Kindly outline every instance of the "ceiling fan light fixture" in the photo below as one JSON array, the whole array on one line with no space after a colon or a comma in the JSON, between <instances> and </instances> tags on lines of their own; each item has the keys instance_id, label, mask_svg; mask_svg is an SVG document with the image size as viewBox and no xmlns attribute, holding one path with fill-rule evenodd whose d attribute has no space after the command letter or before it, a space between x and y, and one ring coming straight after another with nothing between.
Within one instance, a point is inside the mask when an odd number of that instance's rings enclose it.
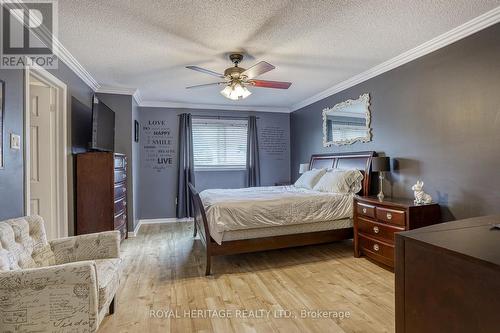
<instances>
[{"instance_id":1,"label":"ceiling fan light fixture","mask_svg":"<svg viewBox=\"0 0 500 333\"><path fill-rule=\"evenodd\" d=\"M225 97L229 99L232 91L232 89L228 84L224 89L219 92Z\"/></svg>"},{"instance_id":2,"label":"ceiling fan light fixture","mask_svg":"<svg viewBox=\"0 0 500 333\"><path fill-rule=\"evenodd\" d=\"M292 82L286 82L262 80L254 79L258 76L266 73L276 68L263 60L247 69L238 66L243 59L243 55L240 53L234 53L229 55L230 60L233 62L234 66L224 70L224 74L196 66L186 66L186 68L220 78L225 80L225 82L217 82L197 85L186 87L188 89L211 87L222 84L226 86L219 92L225 97L232 100L236 100L245 99L253 93L247 89L248 85L261 88L288 89Z\"/></svg>"},{"instance_id":3,"label":"ceiling fan light fixture","mask_svg":"<svg viewBox=\"0 0 500 333\"><path fill-rule=\"evenodd\" d=\"M251 93L246 87L239 83L234 84L226 86L222 91L221 89L221 94L225 97L232 100L237 100L246 98L251 95Z\"/></svg>"},{"instance_id":4,"label":"ceiling fan light fixture","mask_svg":"<svg viewBox=\"0 0 500 333\"><path fill-rule=\"evenodd\" d=\"M243 91L241 96L242 96L243 99L246 98L252 94L251 90L250 92L246 87L243 87Z\"/></svg>"}]
</instances>

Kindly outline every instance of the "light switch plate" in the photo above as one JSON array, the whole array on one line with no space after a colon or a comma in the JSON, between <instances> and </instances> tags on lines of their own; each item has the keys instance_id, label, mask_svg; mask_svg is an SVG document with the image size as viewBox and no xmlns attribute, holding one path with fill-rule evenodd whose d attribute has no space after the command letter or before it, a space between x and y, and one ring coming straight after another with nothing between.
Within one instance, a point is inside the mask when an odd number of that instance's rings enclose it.
<instances>
[{"instance_id":1,"label":"light switch plate","mask_svg":"<svg viewBox=\"0 0 500 333\"><path fill-rule=\"evenodd\" d=\"M21 139L20 135L14 134L15 133L11 133L10 136L10 148L15 150L19 150L20 148L21 143Z\"/></svg>"}]
</instances>

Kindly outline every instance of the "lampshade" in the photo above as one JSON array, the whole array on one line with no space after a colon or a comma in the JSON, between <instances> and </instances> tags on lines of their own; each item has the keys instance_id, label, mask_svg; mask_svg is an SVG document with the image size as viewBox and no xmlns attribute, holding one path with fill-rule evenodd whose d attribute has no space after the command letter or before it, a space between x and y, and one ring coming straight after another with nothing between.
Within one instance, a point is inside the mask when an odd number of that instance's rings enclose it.
<instances>
[{"instance_id":1,"label":"lampshade","mask_svg":"<svg viewBox=\"0 0 500 333\"><path fill-rule=\"evenodd\" d=\"M390 171L390 158L388 157L374 157L372 160L372 171L377 172L381 172Z\"/></svg>"},{"instance_id":2,"label":"lampshade","mask_svg":"<svg viewBox=\"0 0 500 333\"><path fill-rule=\"evenodd\" d=\"M227 98L232 100L236 100L243 99L251 95L251 92L243 85L239 83L235 83L227 86L221 91L221 94Z\"/></svg>"},{"instance_id":3,"label":"lampshade","mask_svg":"<svg viewBox=\"0 0 500 333\"><path fill-rule=\"evenodd\" d=\"M299 170L299 174L302 174L309 170L309 163L302 163L304 164L300 164Z\"/></svg>"}]
</instances>

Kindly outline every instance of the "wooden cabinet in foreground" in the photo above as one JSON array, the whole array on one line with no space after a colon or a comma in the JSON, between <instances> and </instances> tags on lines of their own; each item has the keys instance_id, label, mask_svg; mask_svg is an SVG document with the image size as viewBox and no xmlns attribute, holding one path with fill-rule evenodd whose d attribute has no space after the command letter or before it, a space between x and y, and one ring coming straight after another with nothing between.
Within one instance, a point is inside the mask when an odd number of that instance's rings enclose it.
<instances>
[{"instance_id":1,"label":"wooden cabinet in foreground","mask_svg":"<svg viewBox=\"0 0 500 333\"><path fill-rule=\"evenodd\" d=\"M396 236L395 297L396 321L396 333L440 333L444 332L463 333L496 333L500 331L500 230L494 226L500 223L500 215L474 218L444 223L401 233Z\"/></svg>"}]
</instances>

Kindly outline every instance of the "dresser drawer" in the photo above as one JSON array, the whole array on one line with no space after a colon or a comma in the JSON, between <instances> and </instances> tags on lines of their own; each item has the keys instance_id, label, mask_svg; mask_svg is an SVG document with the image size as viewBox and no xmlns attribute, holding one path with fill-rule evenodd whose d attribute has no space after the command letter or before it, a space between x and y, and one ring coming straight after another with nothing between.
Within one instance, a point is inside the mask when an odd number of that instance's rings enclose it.
<instances>
[{"instance_id":1,"label":"dresser drawer","mask_svg":"<svg viewBox=\"0 0 500 333\"><path fill-rule=\"evenodd\" d=\"M115 170L114 173L114 179L115 183L118 183L124 181L126 178L126 171L124 170Z\"/></svg>"},{"instance_id":2,"label":"dresser drawer","mask_svg":"<svg viewBox=\"0 0 500 333\"><path fill-rule=\"evenodd\" d=\"M116 156L115 154L114 163L114 168L117 169L125 169L126 167L126 158L123 156Z\"/></svg>"},{"instance_id":3,"label":"dresser drawer","mask_svg":"<svg viewBox=\"0 0 500 333\"><path fill-rule=\"evenodd\" d=\"M358 235L359 246L361 251L367 256L372 258L389 266L394 267L394 246L385 242L380 241L376 239L362 235Z\"/></svg>"},{"instance_id":4,"label":"dresser drawer","mask_svg":"<svg viewBox=\"0 0 500 333\"><path fill-rule=\"evenodd\" d=\"M126 192L126 188L125 183L117 183L119 184L115 184L114 189L114 196L115 200L121 198L125 196Z\"/></svg>"},{"instance_id":5,"label":"dresser drawer","mask_svg":"<svg viewBox=\"0 0 500 333\"><path fill-rule=\"evenodd\" d=\"M375 207L371 205L366 204L357 202L356 205L356 209L358 214L361 215L373 218L375 218L376 214L375 213Z\"/></svg>"},{"instance_id":6,"label":"dresser drawer","mask_svg":"<svg viewBox=\"0 0 500 333\"><path fill-rule=\"evenodd\" d=\"M386 224L374 222L363 218L359 216L356 221L357 231L365 235L383 240L391 244L394 244L394 233L404 231L406 228L396 227L390 226Z\"/></svg>"},{"instance_id":7,"label":"dresser drawer","mask_svg":"<svg viewBox=\"0 0 500 333\"><path fill-rule=\"evenodd\" d=\"M116 201L115 202L114 206L115 216L116 216L125 211L126 209L126 198L124 197Z\"/></svg>"},{"instance_id":8,"label":"dresser drawer","mask_svg":"<svg viewBox=\"0 0 500 333\"><path fill-rule=\"evenodd\" d=\"M114 228L116 229L126 224L127 220L127 216L125 211L124 211L119 214L120 215L115 216L114 223Z\"/></svg>"},{"instance_id":9,"label":"dresser drawer","mask_svg":"<svg viewBox=\"0 0 500 333\"><path fill-rule=\"evenodd\" d=\"M383 221L389 223L404 226L406 225L405 220L405 213L404 211L389 209L387 208L377 207L376 212L376 217L379 221Z\"/></svg>"}]
</instances>

